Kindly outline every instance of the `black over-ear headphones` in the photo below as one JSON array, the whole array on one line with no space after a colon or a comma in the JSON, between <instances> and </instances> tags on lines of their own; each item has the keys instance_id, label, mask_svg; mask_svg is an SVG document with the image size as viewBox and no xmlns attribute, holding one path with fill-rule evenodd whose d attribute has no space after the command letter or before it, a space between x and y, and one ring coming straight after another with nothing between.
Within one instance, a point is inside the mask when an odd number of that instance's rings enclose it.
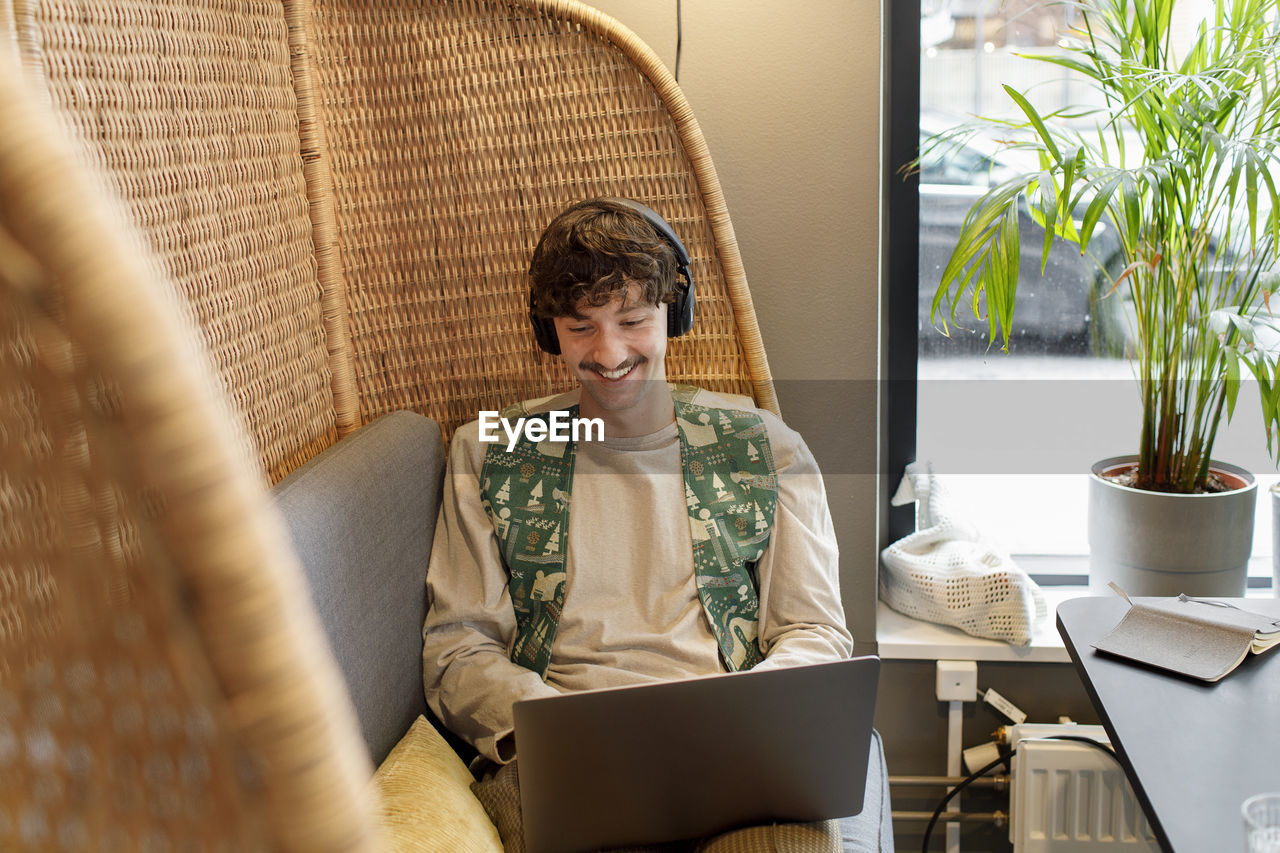
<instances>
[{"instance_id":1,"label":"black over-ear headphones","mask_svg":"<svg viewBox=\"0 0 1280 853\"><path fill-rule=\"evenodd\" d=\"M672 246L677 266L677 276L684 279L684 287L679 287L675 301L668 305L668 337L677 337L690 331L693 325L696 301L694 288L689 269L690 258L683 244L670 225L662 216L644 204L630 199L609 197L595 200L616 203L627 207L638 213L652 226L656 233ZM535 316L533 309L533 299L531 290L529 306L529 315L536 341L541 349L553 355L559 355L561 350L552 318Z\"/></svg>"}]
</instances>

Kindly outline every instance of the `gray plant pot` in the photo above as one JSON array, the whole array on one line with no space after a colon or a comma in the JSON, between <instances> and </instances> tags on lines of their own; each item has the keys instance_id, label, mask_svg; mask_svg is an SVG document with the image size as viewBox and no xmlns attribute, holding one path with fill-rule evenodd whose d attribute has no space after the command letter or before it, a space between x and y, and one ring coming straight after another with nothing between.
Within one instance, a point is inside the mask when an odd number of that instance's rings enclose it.
<instances>
[{"instance_id":1,"label":"gray plant pot","mask_svg":"<svg viewBox=\"0 0 1280 853\"><path fill-rule=\"evenodd\" d=\"M1137 456L1120 456L1102 460L1091 467L1088 520L1090 555L1090 590L1095 594L1109 593L1107 582L1115 581L1128 595L1171 596L1181 593L1198 596L1244 596L1255 514L1257 482L1251 473L1236 466L1215 462L1211 466L1248 483L1242 489L1214 494L1190 495L1150 492L1118 485L1101 478L1102 472L1137 461Z\"/></svg>"},{"instance_id":2,"label":"gray plant pot","mask_svg":"<svg viewBox=\"0 0 1280 853\"><path fill-rule=\"evenodd\" d=\"M1273 555L1272 559L1273 571L1273 581L1272 588L1274 597L1280 597L1280 483L1272 486L1270 491Z\"/></svg>"}]
</instances>

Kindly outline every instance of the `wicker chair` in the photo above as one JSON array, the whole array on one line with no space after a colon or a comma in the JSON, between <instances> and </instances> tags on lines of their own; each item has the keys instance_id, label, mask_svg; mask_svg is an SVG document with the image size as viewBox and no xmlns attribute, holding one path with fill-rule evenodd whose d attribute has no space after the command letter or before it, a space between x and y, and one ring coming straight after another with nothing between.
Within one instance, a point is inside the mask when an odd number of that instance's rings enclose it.
<instances>
[{"instance_id":1,"label":"wicker chair","mask_svg":"<svg viewBox=\"0 0 1280 853\"><path fill-rule=\"evenodd\" d=\"M127 204L159 261L184 295L272 482L341 437L389 410L412 409L440 421L447 435L478 411L569 387L570 375L557 360L538 351L525 321L526 265L539 232L557 211L576 199L620 194L644 200L670 220L689 248L699 292L699 316L693 335L671 342L667 370L672 379L750 396L775 411L776 402L733 232L706 145L679 88L651 51L615 21L577 2L538 0L372 3L340 0L287 0L280 6L236 0L119 0L90 4L62 0L4 1L29 78L40 81L63 125L84 141L96 164Z\"/></svg>"},{"instance_id":2,"label":"wicker chair","mask_svg":"<svg viewBox=\"0 0 1280 853\"><path fill-rule=\"evenodd\" d=\"M0 846L9 849L105 849L348 850L369 847L371 834L362 792L369 773L347 701L246 439L237 429L199 339L133 231L5 63L0 63L0 283L0 751Z\"/></svg>"},{"instance_id":3,"label":"wicker chair","mask_svg":"<svg viewBox=\"0 0 1280 853\"><path fill-rule=\"evenodd\" d=\"M696 331L670 345L668 375L777 407L729 217L702 136L680 91L655 56L618 23L572 0L421 0L420 4L227 0L0 0L0 485L0 838L31 847L140 846L166 838L214 849L357 849L372 843L361 787L368 777L350 711L265 488L382 413L407 408L435 418L447 435L478 411L568 387L569 372L536 348L526 322L527 261L542 226L570 201L599 194L638 197L669 218L689 248L700 302ZM6 64L15 45L22 71Z\"/></svg>"},{"instance_id":4,"label":"wicker chair","mask_svg":"<svg viewBox=\"0 0 1280 853\"><path fill-rule=\"evenodd\" d=\"M700 310L693 335L670 342L667 373L675 380L752 397L775 412L776 401L733 231L706 144L682 92L651 50L614 20L573 0L475 0L390 4L343 0L314 0L315 85L322 118L308 147L328 153L335 209L334 241L319 246L346 279L354 382L361 423L394 408L416 409L440 421L448 432L483 410L572 386L570 376L559 360L538 351L526 320L528 258L543 227L571 201L596 196L629 196L643 200L669 220L690 251Z\"/></svg>"}]
</instances>

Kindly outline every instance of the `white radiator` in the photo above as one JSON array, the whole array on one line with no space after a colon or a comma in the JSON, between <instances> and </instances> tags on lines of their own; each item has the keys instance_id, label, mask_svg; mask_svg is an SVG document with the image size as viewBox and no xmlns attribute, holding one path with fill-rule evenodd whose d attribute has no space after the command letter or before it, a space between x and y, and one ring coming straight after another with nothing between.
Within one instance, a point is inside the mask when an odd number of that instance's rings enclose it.
<instances>
[{"instance_id":1,"label":"white radiator","mask_svg":"<svg viewBox=\"0 0 1280 853\"><path fill-rule=\"evenodd\" d=\"M1015 853L1122 853L1159 853L1159 848L1122 769L1114 758L1084 743L1047 739L1053 735L1083 736L1108 745L1106 731L1100 726L1023 724L1010 728L1010 745L1016 748L1012 760L1010 837Z\"/></svg>"}]
</instances>

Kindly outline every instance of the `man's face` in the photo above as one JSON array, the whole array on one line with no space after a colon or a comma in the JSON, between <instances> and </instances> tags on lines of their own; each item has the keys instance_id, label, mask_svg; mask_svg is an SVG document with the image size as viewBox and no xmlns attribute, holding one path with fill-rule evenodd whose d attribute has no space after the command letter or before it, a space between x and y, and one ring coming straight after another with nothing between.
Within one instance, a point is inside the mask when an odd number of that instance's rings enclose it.
<instances>
[{"instance_id":1,"label":"man's face","mask_svg":"<svg viewBox=\"0 0 1280 853\"><path fill-rule=\"evenodd\" d=\"M667 388L664 360L667 342L667 305L654 305L641 301L642 289L636 284L607 303L598 307L580 304L576 316L556 317L554 322L564 361L579 380L584 391L580 404L580 416L603 418L608 436L634 436L656 431L672 421L673 413L672 401Z\"/></svg>"}]
</instances>

